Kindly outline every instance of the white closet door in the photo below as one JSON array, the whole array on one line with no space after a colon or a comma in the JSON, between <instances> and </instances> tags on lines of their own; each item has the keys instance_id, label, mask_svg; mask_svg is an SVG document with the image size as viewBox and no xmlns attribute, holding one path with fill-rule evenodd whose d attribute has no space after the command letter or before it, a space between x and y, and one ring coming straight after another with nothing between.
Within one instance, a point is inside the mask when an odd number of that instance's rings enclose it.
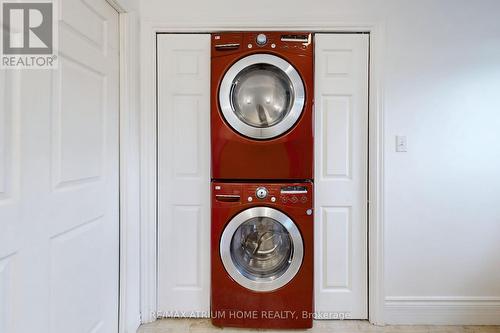
<instances>
[{"instance_id":1,"label":"white closet door","mask_svg":"<svg viewBox=\"0 0 500 333\"><path fill-rule=\"evenodd\" d=\"M59 68L55 70L0 70L0 332L19 333L118 332L119 211L119 152L118 137L119 115L119 56L118 13L104 0L60 0L59 47Z\"/></svg>"},{"instance_id":2,"label":"white closet door","mask_svg":"<svg viewBox=\"0 0 500 333\"><path fill-rule=\"evenodd\" d=\"M335 313L357 319L367 319L367 196L368 68L369 36L365 34L315 34L315 43L315 183L315 293L316 311L335 317Z\"/></svg>"},{"instance_id":3,"label":"white closet door","mask_svg":"<svg viewBox=\"0 0 500 333\"><path fill-rule=\"evenodd\" d=\"M158 272L159 276L158 291L158 309L161 315L171 316L168 311L209 311L210 289L209 265L210 259L210 99L210 34L160 34L157 41L158 53L158 187ZM192 316L201 316L201 313L193 313Z\"/></svg>"}]
</instances>

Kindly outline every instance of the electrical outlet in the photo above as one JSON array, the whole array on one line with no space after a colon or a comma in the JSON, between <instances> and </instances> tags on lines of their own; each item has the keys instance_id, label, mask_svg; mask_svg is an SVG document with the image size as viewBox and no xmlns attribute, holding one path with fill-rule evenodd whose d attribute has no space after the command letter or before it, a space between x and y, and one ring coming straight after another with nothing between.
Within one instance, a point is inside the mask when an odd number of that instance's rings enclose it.
<instances>
[{"instance_id":1,"label":"electrical outlet","mask_svg":"<svg viewBox=\"0 0 500 333\"><path fill-rule=\"evenodd\" d=\"M407 137L405 136L396 136L396 152L407 152Z\"/></svg>"}]
</instances>

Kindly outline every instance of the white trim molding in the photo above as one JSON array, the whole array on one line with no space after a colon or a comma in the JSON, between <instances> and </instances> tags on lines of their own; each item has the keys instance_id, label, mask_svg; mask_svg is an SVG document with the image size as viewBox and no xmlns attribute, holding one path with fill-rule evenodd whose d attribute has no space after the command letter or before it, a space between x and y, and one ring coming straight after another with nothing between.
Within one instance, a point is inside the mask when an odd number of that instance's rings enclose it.
<instances>
[{"instance_id":1,"label":"white trim molding","mask_svg":"<svg viewBox=\"0 0 500 333\"><path fill-rule=\"evenodd\" d=\"M383 144L384 128L383 105L383 58L385 26L383 22L364 23L323 21L319 20L311 24L315 20L304 21L291 19L279 23L271 21L259 21L245 22L241 20L225 20L219 23L201 22L194 24L156 22L145 20L141 22L141 223L141 304L142 322L147 323L156 320L157 300L157 232L156 148L156 33L208 33L216 31L241 31L262 30L273 31L288 30L320 32L370 32L369 147L369 241L369 319L372 324L384 325L384 243L383 164Z\"/></svg>"},{"instance_id":2,"label":"white trim molding","mask_svg":"<svg viewBox=\"0 0 500 333\"><path fill-rule=\"evenodd\" d=\"M139 145L140 136L139 127L139 87L138 83L139 61L139 53L136 49L139 35L139 19L137 13L127 6L123 0L105 0L119 13L119 24L120 88L119 99L120 107L119 126L120 160L119 164L120 174L119 186L120 206L119 257L119 288L118 333L135 333L141 322L139 308L140 296L139 292L140 274L140 265L139 258L140 244L139 231L140 221L139 186L140 182Z\"/></svg>"},{"instance_id":3,"label":"white trim molding","mask_svg":"<svg viewBox=\"0 0 500 333\"><path fill-rule=\"evenodd\" d=\"M380 23L372 25L370 29L369 95L368 172L368 310L369 322L376 325L384 325L385 321L384 312L385 284L384 279L384 202L384 135L385 131L384 110L384 59L383 50L385 50L385 24Z\"/></svg>"},{"instance_id":4,"label":"white trim molding","mask_svg":"<svg viewBox=\"0 0 500 333\"><path fill-rule=\"evenodd\" d=\"M385 297L385 319L388 324L416 324L439 325L500 325L500 297L440 297L432 296L426 297L398 296L398 297Z\"/></svg>"},{"instance_id":5,"label":"white trim molding","mask_svg":"<svg viewBox=\"0 0 500 333\"><path fill-rule=\"evenodd\" d=\"M140 233L141 237L140 264L141 279L140 286L140 297L141 323L148 323L156 320L157 304L157 174L157 132L156 99L156 32L142 22L140 44L141 42L141 104L140 131L141 135L140 150L141 162L140 171L141 175L140 194L141 220Z\"/></svg>"},{"instance_id":6,"label":"white trim molding","mask_svg":"<svg viewBox=\"0 0 500 333\"><path fill-rule=\"evenodd\" d=\"M140 324L139 306L140 298L139 290L140 276L140 264L139 260L140 244L139 232L140 222L140 175L139 144L140 140L139 123L139 94L138 77L139 53L136 49L139 25L136 13L131 12L127 13L120 13L120 294L119 317L119 333L130 333L135 332Z\"/></svg>"}]
</instances>

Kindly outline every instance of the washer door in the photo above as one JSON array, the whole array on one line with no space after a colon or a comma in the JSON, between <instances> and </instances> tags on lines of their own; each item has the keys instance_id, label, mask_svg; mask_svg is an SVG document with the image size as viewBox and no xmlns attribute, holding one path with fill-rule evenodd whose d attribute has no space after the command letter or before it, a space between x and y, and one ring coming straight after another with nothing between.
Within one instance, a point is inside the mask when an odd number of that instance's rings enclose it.
<instances>
[{"instance_id":1,"label":"washer door","mask_svg":"<svg viewBox=\"0 0 500 333\"><path fill-rule=\"evenodd\" d=\"M256 54L241 59L231 66L223 78L219 92L220 107L224 117L231 127L239 133L248 137L256 139L270 139L281 135L293 127L302 113L305 99L305 94L303 82L295 68L282 58L268 54Z\"/></svg>"},{"instance_id":2,"label":"washer door","mask_svg":"<svg viewBox=\"0 0 500 333\"><path fill-rule=\"evenodd\" d=\"M289 217L276 209L265 207L254 207L241 212L232 219L225 228L220 241L220 255L225 269L236 282L248 289L261 292L275 290L287 284L298 272L302 263L303 255L303 243L301 235L297 227Z\"/></svg>"}]
</instances>

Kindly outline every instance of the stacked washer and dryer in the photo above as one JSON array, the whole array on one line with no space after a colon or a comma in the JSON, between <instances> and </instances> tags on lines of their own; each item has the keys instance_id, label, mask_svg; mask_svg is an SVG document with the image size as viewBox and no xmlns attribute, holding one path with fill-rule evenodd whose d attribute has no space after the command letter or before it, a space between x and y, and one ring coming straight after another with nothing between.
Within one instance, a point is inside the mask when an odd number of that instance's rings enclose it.
<instances>
[{"instance_id":1,"label":"stacked washer and dryer","mask_svg":"<svg viewBox=\"0 0 500 333\"><path fill-rule=\"evenodd\" d=\"M212 34L211 59L211 135L212 159L211 168L212 182L211 251L211 302L212 320L214 325L260 328L312 328L313 298L313 59L312 34L299 32L229 32Z\"/></svg>"}]
</instances>

